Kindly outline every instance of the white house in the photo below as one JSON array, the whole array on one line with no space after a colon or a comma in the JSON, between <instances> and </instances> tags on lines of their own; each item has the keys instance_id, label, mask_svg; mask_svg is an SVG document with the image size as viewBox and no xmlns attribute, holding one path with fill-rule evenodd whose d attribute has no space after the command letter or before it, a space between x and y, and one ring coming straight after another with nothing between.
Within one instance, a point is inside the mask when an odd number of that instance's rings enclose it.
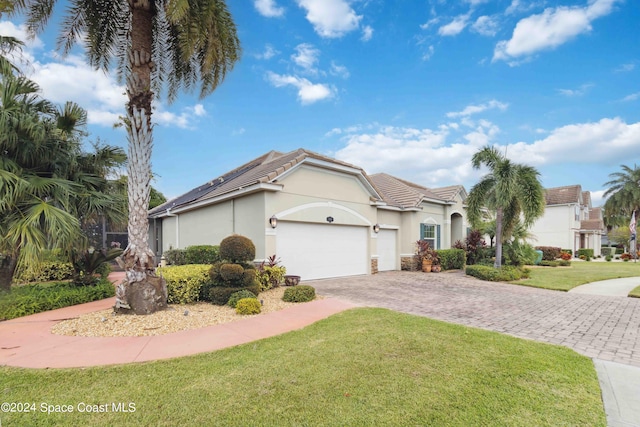
<instances>
[{"instance_id":1,"label":"white house","mask_svg":"<svg viewBox=\"0 0 640 427\"><path fill-rule=\"evenodd\" d=\"M591 192L583 191L580 185L573 185L561 187L546 189L545 194L546 205L544 215L531 227L530 232L533 236L531 243L537 246L553 246L572 250L574 254L581 248L590 248L594 250L594 256L600 256L602 237L605 233L602 211L599 207L594 208L591 204Z\"/></svg>"}]
</instances>

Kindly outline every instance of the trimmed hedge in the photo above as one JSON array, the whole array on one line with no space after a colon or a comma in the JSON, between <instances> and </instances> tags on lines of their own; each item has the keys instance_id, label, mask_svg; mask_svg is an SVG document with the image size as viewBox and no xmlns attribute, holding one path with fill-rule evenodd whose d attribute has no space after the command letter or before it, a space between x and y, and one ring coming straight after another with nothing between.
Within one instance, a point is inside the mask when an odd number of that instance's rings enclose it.
<instances>
[{"instance_id":1,"label":"trimmed hedge","mask_svg":"<svg viewBox=\"0 0 640 427\"><path fill-rule=\"evenodd\" d=\"M53 260L51 261L44 261L34 268L29 268L20 272L14 279L14 283L44 282L69 280L73 275L73 267L72 263L54 260Z\"/></svg>"},{"instance_id":2,"label":"trimmed hedge","mask_svg":"<svg viewBox=\"0 0 640 427\"><path fill-rule=\"evenodd\" d=\"M503 266L499 269L493 267L481 265L466 266L465 272L466 274L482 280L506 282L511 281L519 280L523 278L529 278L530 270L526 268L522 268L511 266Z\"/></svg>"},{"instance_id":3,"label":"trimmed hedge","mask_svg":"<svg viewBox=\"0 0 640 427\"><path fill-rule=\"evenodd\" d=\"M190 246L185 249L185 264L213 264L216 262L220 261L220 251L219 246L211 245L197 245L193 246Z\"/></svg>"},{"instance_id":4,"label":"trimmed hedge","mask_svg":"<svg viewBox=\"0 0 640 427\"><path fill-rule=\"evenodd\" d=\"M601 254L603 257L612 256L615 254L616 247L602 247L601 250Z\"/></svg>"},{"instance_id":5,"label":"trimmed hedge","mask_svg":"<svg viewBox=\"0 0 640 427\"><path fill-rule=\"evenodd\" d=\"M312 301L315 297L315 290L312 286L304 285L295 285L297 286L290 287L285 290L283 297L283 301L288 302L296 302L294 303Z\"/></svg>"},{"instance_id":6,"label":"trimmed hedge","mask_svg":"<svg viewBox=\"0 0 640 427\"><path fill-rule=\"evenodd\" d=\"M233 308L236 308L238 301L242 299L251 298L257 299L256 295L253 293L245 289L241 290L233 293L229 298L227 304L228 305Z\"/></svg>"},{"instance_id":7,"label":"trimmed hedge","mask_svg":"<svg viewBox=\"0 0 640 427\"><path fill-rule=\"evenodd\" d=\"M249 315L260 314L261 310L261 305L259 301L254 298L243 298L238 301L236 307L236 313L242 315Z\"/></svg>"},{"instance_id":8,"label":"trimmed hedge","mask_svg":"<svg viewBox=\"0 0 640 427\"><path fill-rule=\"evenodd\" d=\"M97 285L83 286L76 286L69 282L47 285L37 284L14 287L8 292L0 292L0 320L7 320L46 311L108 298L115 295L115 289L112 283L106 280L100 280Z\"/></svg>"},{"instance_id":9,"label":"trimmed hedge","mask_svg":"<svg viewBox=\"0 0 640 427\"><path fill-rule=\"evenodd\" d=\"M171 249L164 252L163 255L166 261L170 265L177 266L186 264L186 251L182 249Z\"/></svg>"},{"instance_id":10,"label":"trimmed hedge","mask_svg":"<svg viewBox=\"0 0 640 427\"><path fill-rule=\"evenodd\" d=\"M235 293L243 290L243 289L248 291L255 295L259 294L260 290L258 284L253 286L244 288L232 287L212 286L209 290L209 294L207 299L213 304L218 305L224 305L228 304L231 296Z\"/></svg>"},{"instance_id":11,"label":"trimmed hedge","mask_svg":"<svg viewBox=\"0 0 640 427\"><path fill-rule=\"evenodd\" d=\"M167 283L168 299L168 304L190 304L199 300L201 295L201 289L209 280L209 275L210 265L196 264L166 267L157 269L157 274L162 275L165 279Z\"/></svg>"},{"instance_id":12,"label":"trimmed hedge","mask_svg":"<svg viewBox=\"0 0 640 427\"><path fill-rule=\"evenodd\" d=\"M542 246L536 246L535 249L543 252L542 259L546 261L552 261L560 257L561 249L560 247Z\"/></svg>"},{"instance_id":13,"label":"trimmed hedge","mask_svg":"<svg viewBox=\"0 0 640 427\"><path fill-rule=\"evenodd\" d=\"M465 250L461 249L445 249L441 250L435 250L440 259L442 270L446 270L463 269L465 265L466 259L466 254Z\"/></svg>"},{"instance_id":14,"label":"trimmed hedge","mask_svg":"<svg viewBox=\"0 0 640 427\"><path fill-rule=\"evenodd\" d=\"M578 249L577 253L578 257L584 256L586 258L593 258L594 256L594 250L592 249L588 249L584 248L586 249Z\"/></svg>"}]
</instances>

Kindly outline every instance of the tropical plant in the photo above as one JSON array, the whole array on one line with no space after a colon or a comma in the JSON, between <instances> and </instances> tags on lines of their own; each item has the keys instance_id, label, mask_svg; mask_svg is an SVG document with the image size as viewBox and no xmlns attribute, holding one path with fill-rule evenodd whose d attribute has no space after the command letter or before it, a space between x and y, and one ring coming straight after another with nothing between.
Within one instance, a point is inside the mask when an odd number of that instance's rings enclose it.
<instances>
[{"instance_id":1,"label":"tropical plant","mask_svg":"<svg viewBox=\"0 0 640 427\"><path fill-rule=\"evenodd\" d=\"M640 215L640 168L636 165L632 168L625 165L621 165L622 171L609 174L610 180L603 185L608 187L604 194L606 201L604 207L605 214L604 217L607 227L624 226L628 225L634 211L636 211L636 216Z\"/></svg>"},{"instance_id":2,"label":"tropical plant","mask_svg":"<svg viewBox=\"0 0 640 427\"><path fill-rule=\"evenodd\" d=\"M0 287L8 288L17 269L39 262L44 249L61 248L68 252L74 246L82 247L85 242L79 225L105 211L114 217L118 212L118 201L103 192L106 181L104 171L96 169L97 162L88 158L93 154L82 152L81 146L85 133L81 130L86 122L86 112L72 102L59 109L39 96L39 86L23 76L10 73L0 73L0 152L4 153L0 159Z\"/></svg>"},{"instance_id":3,"label":"tropical plant","mask_svg":"<svg viewBox=\"0 0 640 427\"><path fill-rule=\"evenodd\" d=\"M502 244L510 238L513 231L521 217L525 228L530 227L536 219L542 216L545 204L544 191L539 179L539 173L534 167L513 163L494 147L486 146L472 156L472 164L475 169L479 169L483 164L489 168L489 173L483 177L471 190L467 199L468 206L467 217L473 226L477 227L481 220L483 211L488 208L496 213L496 252L495 267L501 267L502 249Z\"/></svg>"},{"instance_id":4,"label":"tropical plant","mask_svg":"<svg viewBox=\"0 0 640 427\"><path fill-rule=\"evenodd\" d=\"M80 252L75 250L71 250L71 258L74 272L73 277L73 283L79 286L94 285L100 281L96 274L104 264L115 259L121 255L123 251L117 248L106 250L97 250L91 247L84 251Z\"/></svg>"},{"instance_id":5,"label":"tropical plant","mask_svg":"<svg viewBox=\"0 0 640 427\"><path fill-rule=\"evenodd\" d=\"M152 130L152 100L166 87L169 101L174 100L181 89L191 90L200 82L200 97L208 96L220 84L239 58L240 48L234 22L223 0L178 0L128 1L120 0L97 2L70 0L67 5L58 44L67 54L77 41L82 41L86 47L88 61L91 66L108 71L115 58L120 78L126 80L127 103L125 125L127 129L129 145L128 181L129 243L123 255L127 278L118 288L116 295L116 309L121 312L148 314L165 307L167 298L166 282L154 274L154 255L148 244L148 225L147 212L150 197ZM34 34L42 31L53 13L56 0L15 0L14 5L17 12L26 12L28 29Z\"/></svg>"}]
</instances>

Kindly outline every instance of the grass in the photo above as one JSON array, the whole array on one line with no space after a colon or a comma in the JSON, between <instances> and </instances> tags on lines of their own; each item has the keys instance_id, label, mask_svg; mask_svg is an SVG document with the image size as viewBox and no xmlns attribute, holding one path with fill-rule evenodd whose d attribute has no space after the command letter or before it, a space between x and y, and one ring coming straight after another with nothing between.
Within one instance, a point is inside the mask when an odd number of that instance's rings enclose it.
<instances>
[{"instance_id":1,"label":"grass","mask_svg":"<svg viewBox=\"0 0 640 427\"><path fill-rule=\"evenodd\" d=\"M627 295L630 297L640 298L640 286L639 286L635 288Z\"/></svg>"},{"instance_id":2,"label":"grass","mask_svg":"<svg viewBox=\"0 0 640 427\"><path fill-rule=\"evenodd\" d=\"M606 424L597 376L592 361L569 349L381 309L361 308L341 313L298 331L220 351L167 361L89 369L35 370L0 367L2 402L36 402L36 413L0 413L1 425L112 426L124 425L155 426L195 425L312 426L416 425L461 426L479 425L492 426L602 426ZM40 413L41 402L50 405L72 405L74 413ZM81 404L107 404L108 413L79 413L78 409ZM113 413L111 403L134 404L135 412Z\"/></svg>"},{"instance_id":3,"label":"grass","mask_svg":"<svg viewBox=\"0 0 640 427\"><path fill-rule=\"evenodd\" d=\"M640 263L618 262L573 262L570 267L543 267L531 269L530 278L523 280L512 282L511 283L553 290L567 291L573 288L587 283L604 280L618 278L640 276Z\"/></svg>"}]
</instances>

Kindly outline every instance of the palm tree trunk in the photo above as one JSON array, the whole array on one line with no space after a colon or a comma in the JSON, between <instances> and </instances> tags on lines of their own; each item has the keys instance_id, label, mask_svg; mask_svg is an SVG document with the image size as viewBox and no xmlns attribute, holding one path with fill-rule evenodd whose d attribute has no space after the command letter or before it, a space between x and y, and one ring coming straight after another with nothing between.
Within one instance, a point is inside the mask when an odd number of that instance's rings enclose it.
<instances>
[{"instance_id":1,"label":"palm tree trunk","mask_svg":"<svg viewBox=\"0 0 640 427\"><path fill-rule=\"evenodd\" d=\"M152 138L151 107L153 96L151 89L151 72L154 65L151 58L153 35L152 29L154 12L149 0L129 0L131 12L131 49L129 53L130 70L127 79L127 92L129 100L127 105L128 153L128 198L129 216L128 227L129 243L123 255L126 274L125 282L117 287L115 311L124 313L149 314L167 307L167 296L166 281L154 274L154 255L148 244L148 219L147 214L150 194Z\"/></svg>"},{"instance_id":2,"label":"palm tree trunk","mask_svg":"<svg viewBox=\"0 0 640 427\"><path fill-rule=\"evenodd\" d=\"M17 265L17 255L9 255L3 258L0 258L0 290L10 290L12 281L14 276Z\"/></svg>"},{"instance_id":3,"label":"palm tree trunk","mask_svg":"<svg viewBox=\"0 0 640 427\"><path fill-rule=\"evenodd\" d=\"M502 255L502 241L503 229L502 231L503 223L503 212L502 208L498 208L496 212L496 233L495 237L496 239L496 255L494 265L495 268L500 268L502 264L501 265Z\"/></svg>"}]
</instances>

